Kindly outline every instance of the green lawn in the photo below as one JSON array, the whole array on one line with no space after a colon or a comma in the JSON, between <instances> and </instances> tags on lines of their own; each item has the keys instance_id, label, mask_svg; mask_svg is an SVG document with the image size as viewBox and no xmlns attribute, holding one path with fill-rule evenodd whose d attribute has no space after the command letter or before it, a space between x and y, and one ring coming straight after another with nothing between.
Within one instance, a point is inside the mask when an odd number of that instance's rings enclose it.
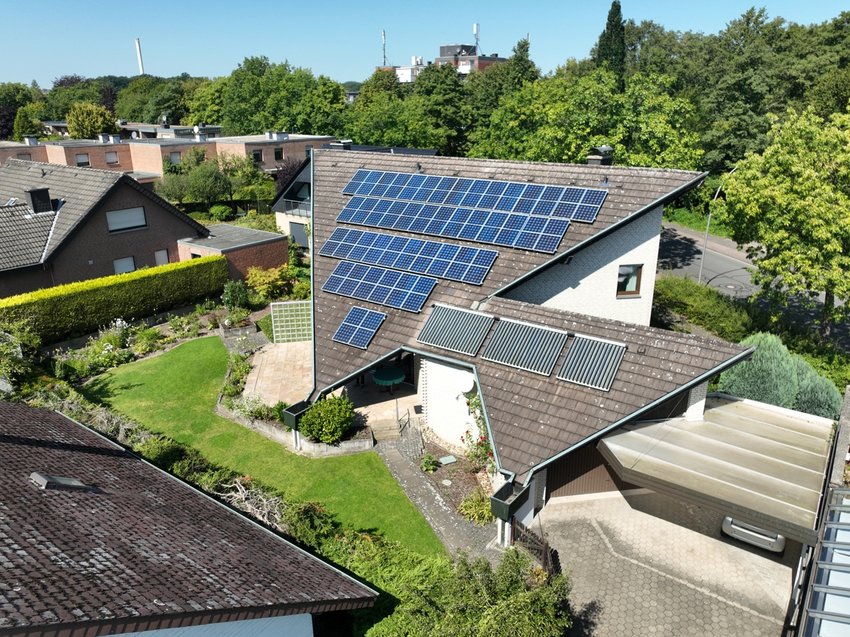
<instances>
[{"instance_id":1,"label":"green lawn","mask_svg":"<svg viewBox=\"0 0 850 637\"><path fill-rule=\"evenodd\" d=\"M250 430L216 415L213 410L226 368L227 353L218 337L208 337L189 342L159 356L122 366L99 377L88 387L90 395L150 428L198 450L209 460L277 488L294 498L321 501L343 524L362 529L377 529L387 537L423 554L443 553L444 549L426 521L405 495L375 452L325 459L309 459L290 453L279 445Z\"/></svg>"}]
</instances>

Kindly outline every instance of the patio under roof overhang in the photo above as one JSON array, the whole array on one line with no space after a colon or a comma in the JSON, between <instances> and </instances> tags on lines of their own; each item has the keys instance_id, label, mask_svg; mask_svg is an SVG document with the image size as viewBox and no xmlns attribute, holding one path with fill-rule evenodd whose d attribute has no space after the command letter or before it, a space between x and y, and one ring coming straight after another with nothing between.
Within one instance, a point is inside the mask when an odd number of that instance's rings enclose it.
<instances>
[{"instance_id":1,"label":"patio under roof overhang","mask_svg":"<svg viewBox=\"0 0 850 637\"><path fill-rule=\"evenodd\" d=\"M683 418L628 425L601 440L597 447L620 478L627 482L723 511L732 517L809 545L817 542L817 516L824 485L824 476L831 455L833 424L830 420L756 402L712 394L707 400L703 420L689 421Z\"/></svg>"}]
</instances>

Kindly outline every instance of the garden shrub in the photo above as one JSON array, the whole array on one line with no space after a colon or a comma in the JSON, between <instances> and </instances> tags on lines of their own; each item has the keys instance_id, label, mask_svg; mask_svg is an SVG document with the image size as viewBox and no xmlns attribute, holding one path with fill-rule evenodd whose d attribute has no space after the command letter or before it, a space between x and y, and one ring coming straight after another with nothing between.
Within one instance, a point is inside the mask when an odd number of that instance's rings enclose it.
<instances>
[{"instance_id":1,"label":"garden shrub","mask_svg":"<svg viewBox=\"0 0 850 637\"><path fill-rule=\"evenodd\" d=\"M212 256L73 283L0 299L0 321L25 321L44 343L51 343L73 336L90 333L118 318L129 320L149 316L176 306L219 294L227 279L227 262L223 256Z\"/></svg>"},{"instance_id":2,"label":"garden shrub","mask_svg":"<svg viewBox=\"0 0 850 637\"><path fill-rule=\"evenodd\" d=\"M317 402L306 411L299 422L299 431L312 440L332 445L339 442L352 426L354 417L354 408L350 399L346 395L340 396L331 396Z\"/></svg>"},{"instance_id":3,"label":"garden shrub","mask_svg":"<svg viewBox=\"0 0 850 637\"><path fill-rule=\"evenodd\" d=\"M242 393L246 379L251 370L251 366L247 356L237 353L230 354L228 363L229 369L224 385L222 389L222 394L227 398L232 398L237 396Z\"/></svg>"},{"instance_id":4,"label":"garden shrub","mask_svg":"<svg viewBox=\"0 0 850 637\"><path fill-rule=\"evenodd\" d=\"M436 472L440 465L438 460L433 454L429 453L425 453L420 460L420 468L423 472L428 473L432 473Z\"/></svg>"},{"instance_id":5,"label":"garden shrub","mask_svg":"<svg viewBox=\"0 0 850 637\"><path fill-rule=\"evenodd\" d=\"M800 357L794 356L798 380L798 391L795 398L794 409L807 413L833 419L838 419L842 404L842 396L830 380L819 375L809 363Z\"/></svg>"},{"instance_id":6,"label":"garden shrub","mask_svg":"<svg viewBox=\"0 0 850 637\"><path fill-rule=\"evenodd\" d=\"M26 321L0 321L0 378L9 381L14 381L28 374L32 369L32 363L41 341Z\"/></svg>"},{"instance_id":7,"label":"garden shrub","mask_svg":"<svg viewBox=\"0 0 850 637\"><path fill-rule=\"evenodd\" d=\"M233 210L229 205L221 204L214 204L209 211L209 216L213 221L222 222L229 220L233 215Z\"/></svg>"},{"instance_id":8,"label":"garden shrub","mask_svg":"<svg viewBox=\"0 0 850 637\"><path fill-rule=\"evenodd\" d=\"M740 345L757 347L750 359L740 363L721 374L719 381L719 389L732 395L793 409L798 389L797 367L794 359L779 337L769 333L759 332L742 340Z\"/></svg>"},{"instance_id":9,"label":"garden shrub","mask_svg":"<svg viewBox=\"0 0 850 637\"><path fill-rule=\"evenodd\" d=\"M223 303L227 309L232 310L236 308L247 308L249 305L249 298L248 289L244 282L240 280L230 280L224 286L224 290L221 298Z\"/></svg>"},{"instance_id":10,"label":"garden shrub","mask_svg":"<svg viewBox=\"0 0 850 637\"><path fill-rule=\"evenodd\" d=\"M465 518L476 525L483 526L494 520L491 510L490 499L483 489L479 488L471 494L463 499L458 508L458 512Z\"/></svg>"}]
</instances>

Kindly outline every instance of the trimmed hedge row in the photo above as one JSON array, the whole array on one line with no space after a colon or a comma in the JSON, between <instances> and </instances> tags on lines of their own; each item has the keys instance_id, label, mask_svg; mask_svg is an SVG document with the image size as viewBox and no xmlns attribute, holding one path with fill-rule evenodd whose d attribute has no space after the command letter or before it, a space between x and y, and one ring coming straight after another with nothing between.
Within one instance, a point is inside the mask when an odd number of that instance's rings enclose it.
<instances>
[{"instance_id":1,"label":"trimmed hedge row","mask_svg":"<svg viewBox=\"0 0 850 637\"><path fill-rule=\"evenodd\" d=\"M57 286L15 296L0 299L0 320L23 320L41 337L43 344L93 332L117 318L128 320L140 319L175 307L220 294L228 278L226 257L211 256L136 271Z\"/></svg>"}]
</instances>

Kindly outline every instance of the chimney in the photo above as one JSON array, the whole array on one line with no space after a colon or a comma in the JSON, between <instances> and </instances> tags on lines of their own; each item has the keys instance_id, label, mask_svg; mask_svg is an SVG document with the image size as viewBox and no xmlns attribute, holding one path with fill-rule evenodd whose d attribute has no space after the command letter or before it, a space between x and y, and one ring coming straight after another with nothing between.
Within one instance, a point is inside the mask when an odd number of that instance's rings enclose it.
<instances>
[{"instance_id":1,"label":"chimney","mask_svg":"<svg viewBox=\"0 0 850 637\"><path fill-rule=\"evenodd\" d=\"M332 149L339 150L351 150L352 146L352 140L348 139L346 140L341 140L329 143L329 147Z\"/></svg>"},{"instance_id":2,"label":"chimney","mask_svg":"<svg viewBox=\"0 0 850 637\"><path fill-rule=\"evenodd\" d=\"M37 137L33 136L24 136L23 139L23 143L28 146L34 146L38 145L38 142Z\"/></svg>"},{"instance_id":3,"label":"chimney","mask_svg":"<svg viewBox=\"0 0 850 637\"><path fill-rule=\"evenodd\" d=\"M32 210L36 213L52 212L53 210L48 188L32 188L25 191L26 200Z\"/></svg>"},{"instance_id":4,"label":"chimney","mask_svg":"<svg viewBox=\"0 0 850 637\"><path fill-rule=\"evenodd\" d=\"M109 137L109 142L113 144L116 144L121 143L121 138L120 134L110 134Z\"/></svg>"},{"instance_id":5,"label":"chimney","mask_svg":"<svg viewBox=\"0 0 850 637\"><path fill-rule=\"evenodd\" d=\"M598 147L593 147L590 154L587 156L586 163L589 165L600 165L609 166L613 164L613 148L607 145L603 145Z\"/></svg>"},{"instance_id":6,"label":"chimney","mask_svg":"<svg viewBox=\"0 0 850 637\"><path fill-rule=\"evenodd\" d=\"M195 133L194 138L195 142L206 142L207 140L207 135L203 133Z\"/></svg>"},{"instance_id":7,"label":"chimney","mask_svg":"<svg viewBox=\"0 0 850 637\"><path fill-rule=\"evenodd\" d=\"M97 134L97 141L100 143L108 143L109 141L109 134L104 132Z\"/></svg>"}]
</instances>

